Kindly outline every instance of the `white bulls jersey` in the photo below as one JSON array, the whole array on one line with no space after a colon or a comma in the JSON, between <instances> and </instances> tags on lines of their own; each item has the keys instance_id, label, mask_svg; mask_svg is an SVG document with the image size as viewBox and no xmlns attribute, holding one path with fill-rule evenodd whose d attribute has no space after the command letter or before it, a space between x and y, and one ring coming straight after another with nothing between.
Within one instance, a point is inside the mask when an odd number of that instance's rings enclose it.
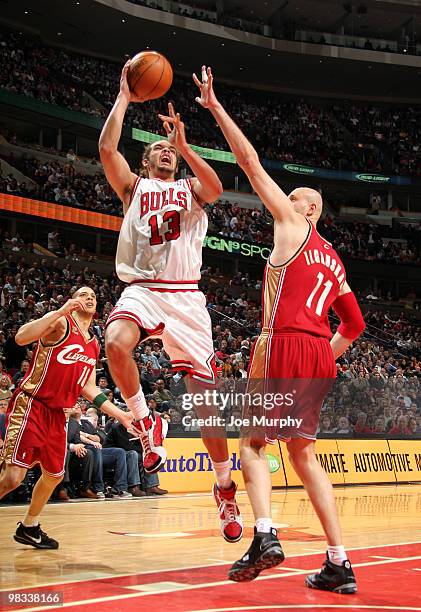
<instances>
[{"instance_id":1,"label":"white bulls jersey","mask_svg":"<svg viewBox=\"0 0 421 612\"><path fill-rule=\"evenodd\" d=\"M169 182L158 179L139 178L134 187L130 206L124 218L120 232L116 257L116 268L119 279L128 283L135 281L161 279L172 281L199 281L202 262L202 245L207 232L208 222L207 215L195 199L190 179L183 179Z\"/></svg>"}]
</instances>

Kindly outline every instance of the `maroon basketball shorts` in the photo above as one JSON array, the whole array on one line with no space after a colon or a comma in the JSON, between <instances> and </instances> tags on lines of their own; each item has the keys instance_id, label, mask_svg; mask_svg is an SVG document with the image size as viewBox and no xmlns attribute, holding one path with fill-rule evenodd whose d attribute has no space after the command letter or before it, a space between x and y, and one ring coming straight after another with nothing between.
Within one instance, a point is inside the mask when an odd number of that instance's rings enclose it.
<instances>
[{"instance_id":1,"label":"maroon basketball shorts","mask_svg":"<svg viewBox=\"0 0 421 612\"><path fill-rule=\"evenodd\" d=\"M336 376L336 365L332 350L328 339L305 334L291 335L280 334L273 330L264 330L254 345L250 363L248 391L250 395L248 419L253 428L253 436L288 440L296 437L311 439L315 439L323 400L331 388ZM260 403L256 393L261 399Z\"/></svg>"},{"instance_id":2,"label":"maroon basketball shorts","mask_svg":"<svg viewBox=\"0 0 421 612\"><path fill-rule=\"evenodd\" d=\"M18 389L10 400L7 413L7 428L3 448L0 455L0 462L24 468L30 468L38 462L46 473L52 476L58 477L64 474L64 468L67 445L66 418L62 409L58 410L49 408L35 398Z\"/></svg>"}]
</instances>

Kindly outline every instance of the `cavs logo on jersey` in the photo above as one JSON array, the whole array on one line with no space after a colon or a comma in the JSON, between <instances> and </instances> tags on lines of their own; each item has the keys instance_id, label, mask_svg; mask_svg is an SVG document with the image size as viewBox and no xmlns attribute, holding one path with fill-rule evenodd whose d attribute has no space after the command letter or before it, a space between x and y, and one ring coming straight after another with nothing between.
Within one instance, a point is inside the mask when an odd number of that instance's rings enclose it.
<instances>
[{"instance_id":1,"label":"cavs logo on jersey","mask_svg":"<svg viewBox=\"0 0 421 612\"><path fill-rule=\"evenodd\" d=\"M84 350L82 346L77 344L68 345L57 354L57 362L65 365L69 364L73 364L76 362L82 362L93 366L97 363L95 359L91 358L84 354Z\"/></svg>"},{"instance_id":2,"label":"cavs logo on jersey","mask_svg":"<svg viewBox=\"0 0 421 612\"><path fill-rule=\"evenodd\" d=\"M188 202L188 195L186 191L182 190L178 190L171 187L164 191L148 191L141 194L140 201L140 217L142 217L151 211L158 211L170 205L178 206L187 210Z\"/></svg>"}]
</instances>

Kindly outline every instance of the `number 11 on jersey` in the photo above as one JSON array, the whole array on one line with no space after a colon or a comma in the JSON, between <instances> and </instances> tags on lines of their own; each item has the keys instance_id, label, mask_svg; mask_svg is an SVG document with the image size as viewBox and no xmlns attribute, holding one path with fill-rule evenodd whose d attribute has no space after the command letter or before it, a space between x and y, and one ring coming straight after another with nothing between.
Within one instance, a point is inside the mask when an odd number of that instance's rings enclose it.
<instances>
[{"instance_id":1,"label":"number 11 on jersey","mask_svg":"<svg viewBox=\"0 0 421 612\"><path fill-rule=\"evenodd\" d=\"M315 296L322 284L324 288L318 300L316 305L315 312L318 316L322 316L323 307L327 297L333 285L332 281L327 280L323 283L325 277L320 271L317 275L317 283L313 290L310 294L305 305L309 308L313 307L312 306L313 300Z\"/></svg>"}]
</instances>

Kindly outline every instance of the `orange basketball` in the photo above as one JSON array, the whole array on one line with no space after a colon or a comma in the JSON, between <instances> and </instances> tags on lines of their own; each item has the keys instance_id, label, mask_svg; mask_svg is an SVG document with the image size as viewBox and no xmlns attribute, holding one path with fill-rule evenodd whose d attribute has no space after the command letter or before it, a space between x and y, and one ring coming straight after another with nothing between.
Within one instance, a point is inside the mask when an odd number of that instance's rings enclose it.
<instances>
[{"instance_id":1,"label":"orange basketball","mask_svg":"<svg viewBox=\"0 0 421 612\"><path fill-rule=\"evenodd\" d=\"M159 98L165 94L171 86L173 78L173 73L171 65L163 55L155 51L142 51L133 57L129 66L127 77L130 90L136 95L141 98L150 100Z\"/></svg>"}]
</instances>

